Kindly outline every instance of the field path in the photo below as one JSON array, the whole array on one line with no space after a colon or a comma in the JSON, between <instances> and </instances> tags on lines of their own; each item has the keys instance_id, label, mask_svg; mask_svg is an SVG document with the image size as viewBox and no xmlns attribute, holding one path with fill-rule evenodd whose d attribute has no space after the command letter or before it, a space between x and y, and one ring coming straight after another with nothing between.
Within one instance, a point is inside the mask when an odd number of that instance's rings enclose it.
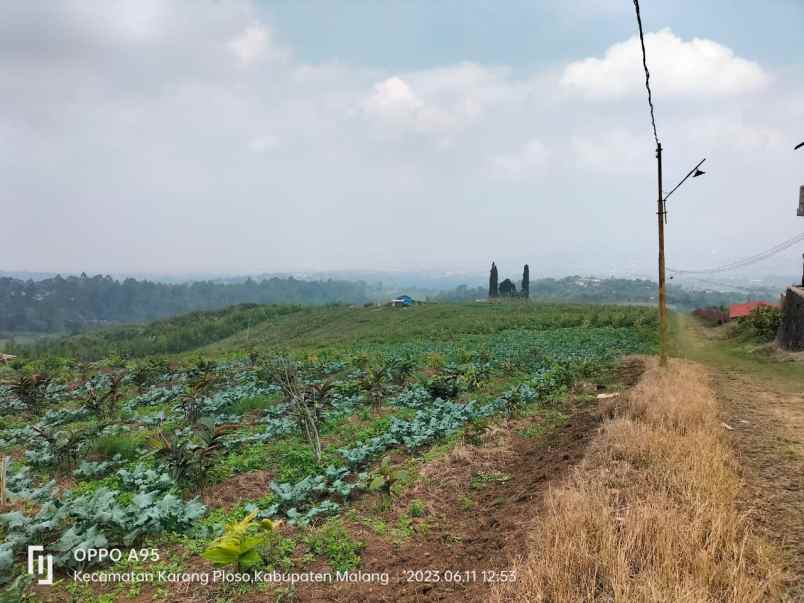
<instances>
[{"instance_id":1,"label":"field path","mask_svg":"<svg viewBox=\"0 0 804 603\"><path fill-rule=\"evenodd\" d=\"M717 331L704 328L688 321L684 326L682 355L705 362L712 369L716 393L721 404L721 417L727 437L738 454L744 486L741 502L742 509L749 513L756 528L784 551L790 576L789 595L792 601L804 601L804 389L801 385L804 377L804 367L795 362L786 362L784 367L761 362L752 364L735 355L717 335Z\"/></svg>"}]
</instances>

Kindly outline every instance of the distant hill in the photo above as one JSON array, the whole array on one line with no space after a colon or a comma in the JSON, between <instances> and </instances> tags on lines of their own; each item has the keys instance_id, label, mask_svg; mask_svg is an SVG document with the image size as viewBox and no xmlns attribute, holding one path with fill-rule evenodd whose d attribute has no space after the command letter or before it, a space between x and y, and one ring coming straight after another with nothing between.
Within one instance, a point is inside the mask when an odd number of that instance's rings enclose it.
<instances>
[{"instance_id":1,"label":"distant hill","mask_svg":"<svg viewBox=\"0 0 804 603\"><path fill-rule=\"evenodd\" d=\"M400 273L394 283L346 280L298 278L293 276L245 277L201 281L168 283L130 278L116 279L107 275L53 276L42 273L36 280L0 276L0 334L78 333L96 327L142 323L196 311L216 310L239 304L283 304L300 305L361 304L371 301L386 300L403 293L419 299L447 302L457 302L486 298L486 286L473 287L462 285L452 288L459 275L433 277L430 281L413 278L413 274ZM532 280L530 284L531 301L654 305L657 297L656 283L647 279L605 278L570 276L563 278L545 278ZM668 301L672 308L689 309L756 300L776 301L779 291L765 286L749 286L731 292L714 289L688 288L671 284L668 288ZM378 277L381 273L355 272L351 276Z\"/></svg>"},{"instance_id":2,"label":"distant hill","mask_svg":"<svg viewBox=\"0 0 804 603\"><path fill-rule=\"evenodd\" d=\"M602 278L592 277L570 276L561 279L545 278L530 281L530 300L535 301L630 304L657 304L657 282L645 279ZM772 288L760 286L744 288L739 291L726 291L711 289L689 288L668 284L668 304L679 309L693 309L698 307L717 306L746 301L750 299L776 301L780 292ZM468 287L464 285L432 297L434 301L456 302L487 298L487 287Z\"/></svg>"},{"instance_id":3,"label":"distant hill","mask_svg":"<svg viewBox=\"0 0 804 603\"><path fill-rule=\"evenodd\" d=\"M76 332L92 327L149 321L198 310L214 310L237 304L292 304L309 305L339 303L355 304L369 301L365 283L329 280L323 281L298 280L292 277L260 280L247 279L240 283L223 284L206 281L170 284L134 279L116 280L109 276L91 276L83 275L65 277L58 276L36 280L24 280L6 277L0 279L0 332Z\"/></svg>"},{"instance_id":4,"label":"distant hill","mask_svg":"<svg viewBox=\"0 0 804 603\"><path fill-rule=\"evenodd\" d=\"M105 358L114 360L164 355L176 360L180 354L210 356L242 355L253 348L270 354L288 351L318 354L322 348L361 348L392 345L412 345L424 341L450 341L471 336L484 340L493 334L535 328L543 330L614 325L644 330L648 339L654 337L657 317L653 308L625 308L621 306L505 303L425 304L398 309L387 305L365 307L346 306L239 305L216 311L196 312L145 324L110 327L70 336L41 338L30 345L13 345L10 352L26 359L67 358L85 361L94 361Z\"/></svg>"}]
</instances>

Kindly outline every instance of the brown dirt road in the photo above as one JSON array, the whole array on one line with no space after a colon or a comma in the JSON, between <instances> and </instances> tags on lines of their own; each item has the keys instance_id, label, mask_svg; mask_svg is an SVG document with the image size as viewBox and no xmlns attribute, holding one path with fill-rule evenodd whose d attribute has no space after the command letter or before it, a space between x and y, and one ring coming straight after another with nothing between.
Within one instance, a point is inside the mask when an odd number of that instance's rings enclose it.
<instances>
[{"instance_id":1,"label":"brown dirt road","mask_svg":"<svg viewBox=\"0 0 804 603\"><path fill-rule=\"evenodd\" d=\"M755 526L773 542L781 546L785 554L790 574L790 595L793 601L804 601L804 396L776 391L743 373L721 369L715 372L716 392L721 403L721 418L732 430L727 429L729 439L739 455L742 477L745 482L742 499L743 509L749 512Z\"/></svg>"},{"instance_id":2,"label":"brown dirt road","mask_svg":"<svg viewBox=\"0 0 804 603\"><path fill-rule=\"evenodd\" d=\"M757 530L782 549L785 555L789 577L789 596L791 601L804 601L804 362L760 351L753 356L723 338L722 329L708 329L686 319L678 335L679 355L702 362L712 370L716 392L721 405L721 417L724 431L738 456L744 486L741 501L742 510L748 513Z\"/></svg>"}]
</instances>

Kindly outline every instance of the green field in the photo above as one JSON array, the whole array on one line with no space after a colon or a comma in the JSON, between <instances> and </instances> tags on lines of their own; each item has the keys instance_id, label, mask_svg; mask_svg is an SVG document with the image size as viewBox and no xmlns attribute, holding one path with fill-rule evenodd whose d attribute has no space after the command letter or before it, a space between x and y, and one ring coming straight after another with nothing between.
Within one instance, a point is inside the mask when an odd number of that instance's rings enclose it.
<instances>
[{"instance_id":1,"label":"green field","mask_svg":"<svg viewBox=\"0 0 804 603\"><path fill-rule=\"evenodd\" d=\"M338 519L357 502L371 496L387 506L417 480L417 463L460 437L471 437L494 423L541 412L547 422L531 433L541 435L562 415L561 402L578 379L604 380L621 356L654 350L655 310L637 307L513 303L421 304L409 308L241 306L218 312L197 313L148 325L104 330L18 349L18 363L2 370L0 448L13 460L9 472L10 507L0 518L5 541L0 546L0 567L7 581L23 573L26 544L45 544L55 555L58 572L80 567L75 552L91 547L181 546L185 560L198 556L229 568L306 567L322 562L335 570L359 566L361 545L353 541ZM71 596L96 597L97 591L72 584ZM282 520L282 530L260 520ZM420 526L427 522L411 511Z\"/></svg>"}]
</instances>

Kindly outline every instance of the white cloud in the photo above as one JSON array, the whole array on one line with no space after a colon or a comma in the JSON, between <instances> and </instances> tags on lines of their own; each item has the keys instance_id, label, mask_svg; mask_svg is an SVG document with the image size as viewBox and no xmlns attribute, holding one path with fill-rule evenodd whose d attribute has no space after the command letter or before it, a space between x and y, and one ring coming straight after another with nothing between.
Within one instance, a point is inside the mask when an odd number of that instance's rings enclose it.
<instances>
[{"instance_id":1,"label":"white cloud","mask_svg":"<svg viewBox=\"0 0 804 603\"><path fill-rule=\"evenodd\" d=\"M720 96L739 95L763 88L769 82L769 75L756 63L736 56L732 50L711 40L696 38L685 42L667 29L644 36L652 87L658 94L684 96ZM588 58L569 64L562 75L561 83L568 88L577 90L590 97L612 98L641 93L644 88L644 76L639 38L635 35L624 42L615 44L608 48L603 58Z\"/></svg>"},{"instance_id":2,"label":"white cloud","mask_svg":"<svg viewBox=\"0 0 804 603\"><path fill-rule=\"evenodd\" d=\"M252 139L249 144L249 148L252 152L259 153L264 153L277 147L278 147L280 141L278 137L274 135L265 135Z\"/></svg>"},{"instance_id":3,"label":"white cloud","mask_svg":"<svg viewBox=\"0 0 804 603\"><path fill-rule=\"evenodd\" d=\"M499 155L492 159L492 164L495 174L504 178L514 180L519 180L525 178L534 171L546 164L549 157L549 152L547 148L540 140L532 139L514 153Z\"/></svg>"},{"instance_id":4,"label":"white cloud","mask_svg":"<svg viewBox=\"0 0 804 603\"><path fill-rule=\"evenodd\" d=\"M422 107L423 103L414 93L410 87L402 78L394 76L375 84L372 95L365 101L365 107L368 112L381 116L394 116L405 115L414 113Z\"/></svg>"},{"instance_id":5,"label":"white cloud","mask_svg":"<svg viewBox=\"0 0 804 603\"><path fill-rule=\"evenodd\" d=\"M417 71L385 69L376 55L365 63L331 56L308 64L276 41L281 35L255 6L212 2L193 12L171 9L131 19L133 34L75 19L69 10L45 28L41 19L27 18L11 52L0 53L0 171L9 175L0 192L0 206L12 207L8 246L26 250L26 267L46 269L163 269L278 270L304 266L337 268L430 265L435 261L454 268L484 265L489 253L535 262L543 273L626 266L652 266L655 166L639 54L630 64L635 70L626 83L611 57L598 57L606 71L597 89L564 82L561 69L515 69L484 63L433 64ZM720 232L748 232L756 225L763 230L760 248L788 237L790 196L798 191L801 155L792 153L788 126L804 116L804 94L795 69L774 71L777 82L764 93L722 97L731 88L717 79L742 61L715 43L679 42L684 53L704 54L708 43L721 53L704 62L708 81L692 80L704 101L692 104L662 93L657 118L666 153L666 182L673 184L699 159L706 156L709 176L685 188L684 201L674 215L671 244L680 252L676 266L696 267L695 255L715 244L728 248ZM639 101L599 103L586 100L617 80ZM654 84L688 91L657 61ZM25 236L34 228L48 232L44 245L31 247ZM109 229L106 221L111 203L125 229ZM164 241L175 242L169 265L164 263ZM605 237L606 232L630 232L635 236ZM298 245L300 227L310 245ZM506 233L487 245L488 233ZM195 216L192 230L185 225L190 211Z\"/></svg>"},{"instance_id":6,"label":"white cloud","mask_svg":"<svg viewBox=\"0 0 804 603\"><path fill-rule=\"evenodd\" d=\"M472 63L461 64L433 68L390 77L375 84L372 91L362 103L363 108L368 115L384 124L420 132L435 134L459 131L486 118L491 109L524 100L527 95L527 84L511 78L510 69L486 67Z\"/></svg>"},{"instance_id":7,"label":"white cloud","mask_svg":"<svg viewBox=\"0 0 804 603\"><path fill-rule=\"evenodd\" d=\"M724 146L742 153L773 152L774 150L789 146L789 139L779 127L766 125L753 120L749 122L734 115L722 114L724 115L709 115L704 118L697 118L689 122L686 133L687 139L702 148L715 148L719 146Z\"/></svg>"},{"instance_id":8,"label":"white cloud","mask_svg":"<svg viewBox=\"0 0 804 603\"><path fill-rule=\"evenodd\" d=\"M622 128L615 128L596 133L593 137L586 134L572 136L571 145L578 166L584 169L617 174L632 171L642 165L646 156L651 157L646 152L646 144L649 139L647 130L642 137Z\"/></svg>"},{"instance_id":9,"label":"white cloud","mask_svg":"<svg viewBox=\"0 0 804 603\"><path fill-rule=\"evenodd\" d=\"M287 55L286 51L273 45L271 31L267 26L260 24L255 24L246 28L238 35L229 42L229 47L243 65L248 65L265 58L283 58Z\"/></svg>"},{"instance_id":10,"label":"white cloud","mask_svg":"<svg viewBox=\"0 0 804 603\"><path fill-rule=\"evenodd\" d=\"M363 101L363 107L367 115L376 122L384 126L388 126L400 132L438 133L451 129L456 124L453 116L435 103L425 103L414 91L411 85L402 77L394 76L375 84L372 93Z\"/></svg>"}]
</instances>

